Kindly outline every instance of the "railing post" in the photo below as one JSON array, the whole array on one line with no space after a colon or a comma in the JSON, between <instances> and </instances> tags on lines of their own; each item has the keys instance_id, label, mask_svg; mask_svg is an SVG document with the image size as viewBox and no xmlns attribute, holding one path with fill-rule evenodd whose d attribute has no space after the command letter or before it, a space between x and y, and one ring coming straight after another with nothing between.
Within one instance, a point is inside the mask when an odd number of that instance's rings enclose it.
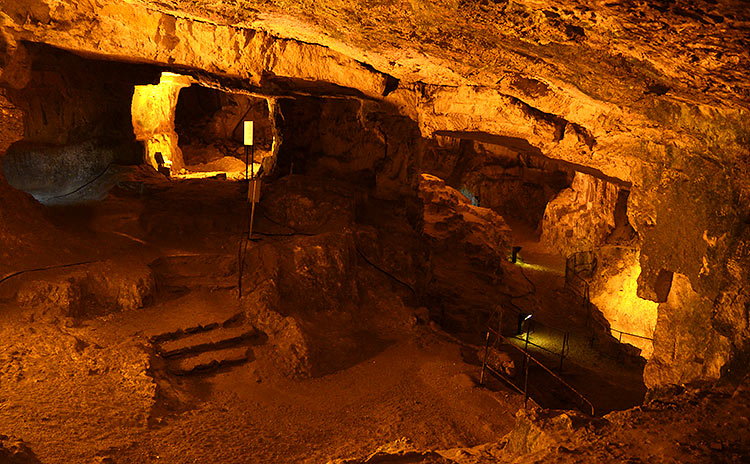
<instances>
[{"instance_id":1,"label":"railing post","mask_svg":"<svg viewBox=\"0 0 750 464\"><path fill-rule=\"evenodd\" d=\"M568 341L568 337L569 333L566 332L563 336L563 341L560 354L560 357L559 372L562 373L563 367L563 361L565 356L566 348Z\"/></svg>"},{"instance_id":2,"label":"railing post","mask_svg":"<svg viewBox=\"0 0 750 464\"><path fill-rule=\"evenodd\" d=\"M529 355L527 350L525 353L524 363L525 367L524 372L525 370L524 387L524 409L527 409L528 397L528 382L529 360Z\"/></svg>"},{"instance_id":3,"label":"railing post","mask_svg":"<svg viewBox=\"0 0 750 464\"><path fill-rule=\"evenodd\" d=\"M485 348L484 357L480 378L480 385L484 385L484 379L487 362L488 352L489 346L490 332L488 329L486 335Z\"/></svg>"}]
</instances>

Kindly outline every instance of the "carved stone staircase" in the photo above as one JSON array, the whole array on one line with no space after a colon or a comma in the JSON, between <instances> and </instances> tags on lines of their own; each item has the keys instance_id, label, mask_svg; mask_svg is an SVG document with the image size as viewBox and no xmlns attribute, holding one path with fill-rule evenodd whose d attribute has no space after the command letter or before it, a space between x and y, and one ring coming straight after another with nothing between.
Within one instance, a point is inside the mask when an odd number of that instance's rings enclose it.
<instances>
[{"instance_id":1,"label":"carved stone staircase","mask_svg":"<svg viewBox=\"0 0 750 464\"><path fill-rule=\"evenodd\" d=\"M150 340L158 355L165 361L166 369L170 374L180 376L206 374L222 369L243 364L254 360L252 346L260 345L266 342L267 338L265 334L243 320L243 315L239 313L221 323L217 322L180 329L153 336Z\"/></svg>"}]
</instances>

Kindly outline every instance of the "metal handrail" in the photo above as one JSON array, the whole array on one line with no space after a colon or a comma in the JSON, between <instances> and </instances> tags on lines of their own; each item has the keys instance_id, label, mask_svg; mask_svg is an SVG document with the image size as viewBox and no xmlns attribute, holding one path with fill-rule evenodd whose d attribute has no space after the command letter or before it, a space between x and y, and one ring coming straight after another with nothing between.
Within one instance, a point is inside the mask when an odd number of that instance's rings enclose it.
<instances>
[{"instance_id":1,"label":"metal handrail","mask_svg":"<svg viewBox=\"0 0 750 464\"><path fill-rule=\"evenodd\" d=\"M580 252L570 255L566 260L565 286L582 298L586 313L586 326L593 319L591 316L590 291L590 284L585 278L581 276L578 269L579 265L575 264L577 257L589 252ZM618 342L622 344L622 336L626 335L646 340L653 341L653 338L642 335L627 332L600 324L603 329L611 332L615 332L619 333ZM595 255L594 258L583 265L590 266L591 269L586 269L589 273L596 269L597 263ZM575 280L581 283L582 290L580 291L572 284Z\"/></svg>"},{"instance_id":2,"label":"metal handrail","mask_svg":"<svg viewBox=\"0 0 750 464\"><path fill-rule=\"evenodd\" d=\"M625 335L634 337L651 341L655 340L651 337L649 337L642 335L635 334L623 331L618 329L610 328L609 330L614 331L612 332L617 332L620 334L618 342L622 343L622 336Z\"/></svg>"},{"instance_id":3,"label":"metal handrail","mask_svg":"<svg viewBox=\"0 0 750 464\"><path fill-rule=\"evenodd\" d=\"M546 352L558 357L560 358L558 371L562 372L563 362L569 351L569 337L570 333L554 327L552 327L534 320L529 320L527 328L527 338L522 338L517 334L511 337L512 338L526 343ZM549 329L554 332L559 332L562 342L559 353L536 343L528 339L528 332L533 330L537 323L538 324L547 329Z\"/></svg>"},{"instance_id":4,"label":"metal handrail","mask_svg":"<svg viewBox=\"0 0 750 464\"><path fill-rule=\"evenodd\" d=\"M533 361L545 371L554 377L558 382L571 391L590 408L591 416L595 416L595 409L593 404L574 388L533 356L526 350L509 343L509 340L496 330L488 327L486 340L485 353L485 357L482 369L482 375L479 384L483 383L484 372L486 368L490 367L489 371L496 375L499 374L487 364L487 355L489 344L490 333L494 333L499 339L515 349L521 351L524 355L526 360L525 365L525 375L528 380L528 374L529 360ZM528 389L526 384L524 390L525 400L528 396Z\"/></svg>"}]
</instances>

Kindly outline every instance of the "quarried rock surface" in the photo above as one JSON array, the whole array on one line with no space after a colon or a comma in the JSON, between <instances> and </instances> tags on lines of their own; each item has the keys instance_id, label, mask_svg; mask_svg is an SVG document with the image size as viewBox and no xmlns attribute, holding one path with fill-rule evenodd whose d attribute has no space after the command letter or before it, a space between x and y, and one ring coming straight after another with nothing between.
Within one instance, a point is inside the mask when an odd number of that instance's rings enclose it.
<instances>
[{"instance_id":1,"label":"quarried rock surface","mask_svg":"<svg viewBox=\"0 0 750 464\"><path fill-rule=\"evenodd\" d=\"M607 239L615 228L615 212L619 190L617 186L604 180L585 174L577 172L570 187L564 190L553 200L547 205L544 215L541 240L566 257L576 252L594 250L605 244Z\"/></svg>"},{"instance_id":2,"label":"quarried rock surface","mask_svg":"<svg viewBox=\"0 0 750 464\"><path fill-rule=\"evenodd\" d=\"M669 296L666 302L659 304L654 341L654 353L644 372L644 379L648 387L673 384L685 384L704 379L718 379L729 360L730 339L713 328L712 320L715 310L714 302L696 292L688 278L680 274L675 274Z\"/></svg>"},{"instance_id":3,"label":"quarried rock surface","mask_svg":"<svg viewBox=\"0 0 750 464\"><path fill-rule=\"evenodd\" d=\"M133 262L126 265L120 262L104 261L103 262L85 263L62 272L37 273L32 277L27 277L17 284L15 300L19 306L29 309L40 318L64 318L85 319L112 312L141 308L151 298L154 287L154 279L150 268Z\"/></svg>"}]
</instances>

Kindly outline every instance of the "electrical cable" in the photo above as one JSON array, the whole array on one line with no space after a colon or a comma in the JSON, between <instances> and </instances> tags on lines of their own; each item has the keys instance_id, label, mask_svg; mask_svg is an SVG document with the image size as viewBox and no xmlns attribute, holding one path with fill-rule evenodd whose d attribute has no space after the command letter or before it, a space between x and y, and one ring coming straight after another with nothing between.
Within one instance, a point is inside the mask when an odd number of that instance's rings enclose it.
<instances>
[{"instance_id":1,"label":"electrical cable","mask_svg":"<svg viewBox=\"0 0 750 464\"><path fill-rule=\"evenodd\" d=\"M70 192L63 194L55 196L49 198L55 199L64 197L69 196L78 192L90 185L94 182L100 178L108 171L110 167L114 165L114 162L110 162L103 171L93 178L87 182Z\"/></svg>"},{"instance_id":2,"label":"electrical cable","mask_svg":"<svg viewBox=\"0 0 750 464\"><path fill-rule=\"evenodd\" d=\"M87 260L89 261L84 261L59 265L55 265L51 266L17 271L7 275L0 279L0 284L16 276L26 273L43 271L47 270L63 268L72 267L85 264L88 264L101 261L102 260Z\"/></svg>"},{"instance_id":3,"label":"electrical cable","mask_svg":"<svg viewBox=\"0 0 750 464\"><path fill-rule=\"evenodd\" d=\"M364 255L359 248L355 244L355 248L359 255L369 264L373 267L386 275L395 281L409 289L411 292L416 294L416 291L408 284L399 279L389 272L383 269L375 264Z\"/></svg>"}]
</instances>

